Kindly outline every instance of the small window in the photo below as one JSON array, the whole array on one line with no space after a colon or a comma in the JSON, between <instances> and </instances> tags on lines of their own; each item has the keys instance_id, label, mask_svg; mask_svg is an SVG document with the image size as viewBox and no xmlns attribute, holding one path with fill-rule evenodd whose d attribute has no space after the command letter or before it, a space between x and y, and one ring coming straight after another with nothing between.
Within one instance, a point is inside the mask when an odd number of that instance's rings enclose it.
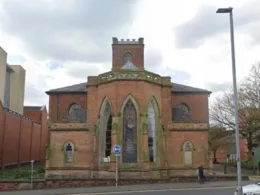
<instances>
[{"instance_id":1,"label":"small window","mask_svg":"<svg viewBox=\"0 0 260 195\"><path fill-rule=\"evenodd\" d=\"M192 163L192 158L193 146L191 142L190 141L186 141L183 146L184 158L184 164L187 165L191 165Z\"/></svg>"},{"instance_id":2,"label":"small window","mask_svg":"<svg viewBox=\"0 0 260 195\"><path fill-rule=\"evenodd\" d=\"M125 53L124 58L124 64L128 62L128 61L132 62L133 58L133 56L130 52L126 52L128 53Z\"/></svg>"},{"instance_id":3,"label":"small window","mask_svg":"<svg viewBox=\"0 0 260 195\"><path fill-rule=\"evenodd\" d=\"M67 163L72 163L73 159L73 148L72 143L68 142L65 146L65 150L66 160Z\"/></svg>"}]
</instances>

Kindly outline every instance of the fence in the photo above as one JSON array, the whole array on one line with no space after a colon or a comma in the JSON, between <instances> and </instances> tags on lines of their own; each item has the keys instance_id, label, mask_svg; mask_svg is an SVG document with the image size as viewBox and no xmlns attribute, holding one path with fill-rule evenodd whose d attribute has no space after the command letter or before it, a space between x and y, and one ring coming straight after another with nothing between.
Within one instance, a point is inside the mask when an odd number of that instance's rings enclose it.
<instances>
[{"instance_id":1,"label":"fence","mask_svg":"<svg viewBox=\"0 0 260 195\"><path fill-rule=\"evenodd\" d=\"M45 124L44 125L44 120L40 121L36 121L12 111L6 108L3 108L0 101L0 167L5 168L3 167L19 165L26 163L28 163L32 160L40 161L44 161L45 155L45 146L47 142L48 136L48 130ZM42 117L44 118L44 114ZM46 124L46 118L45 121Z\"/></svg>"}]
</instances>

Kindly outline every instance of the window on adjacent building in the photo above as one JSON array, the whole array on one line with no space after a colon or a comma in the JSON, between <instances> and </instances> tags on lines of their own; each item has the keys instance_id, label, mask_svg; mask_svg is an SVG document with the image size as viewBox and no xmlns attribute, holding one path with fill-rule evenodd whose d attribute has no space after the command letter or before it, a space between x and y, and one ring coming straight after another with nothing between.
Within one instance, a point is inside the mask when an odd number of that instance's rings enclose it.
<instances>
[{"instance_id":1,"label":"window on adjacent building","mask_svg":"<svg viewBox=\"0 0 260 195\"><path fill-rule=\"evenodd\" d=\"M155 162L156 158L156 127L155 112L154 107L152 103L153 102L149 102L148 107L148 140L149 156L150 162Z\"/></svg>"},{"instance_id":2,"label":"window on adjacent building","mask_svg":"<svg viewBox=\"0 0 260 195\"><path fill-rule=\"evenodd\" d=\"M183 145L184 159L184 164L187 165L191 165L192 163L192 158L193 146L191 142L190 141L186 141Z\"/></svg>"}]
</instances>

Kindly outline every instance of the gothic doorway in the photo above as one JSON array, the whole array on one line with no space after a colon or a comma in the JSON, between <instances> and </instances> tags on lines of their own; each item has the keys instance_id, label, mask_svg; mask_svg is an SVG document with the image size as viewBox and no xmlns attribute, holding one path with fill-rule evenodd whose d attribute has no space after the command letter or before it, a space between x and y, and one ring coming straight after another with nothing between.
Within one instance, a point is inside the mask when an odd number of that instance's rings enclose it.
<instances>
[{"instance_id":1,"label":"gothic doorway","mask_svg":"<svg viewBox=\"0 0 260 195\"><path fill-rule=\"evenodd\" d=\"M137 163L137 112L135 107L131 99L130 98L127 102L123 111L123 135L122 154L122 162L125 163Z\"/></svg>"}]
</instances>

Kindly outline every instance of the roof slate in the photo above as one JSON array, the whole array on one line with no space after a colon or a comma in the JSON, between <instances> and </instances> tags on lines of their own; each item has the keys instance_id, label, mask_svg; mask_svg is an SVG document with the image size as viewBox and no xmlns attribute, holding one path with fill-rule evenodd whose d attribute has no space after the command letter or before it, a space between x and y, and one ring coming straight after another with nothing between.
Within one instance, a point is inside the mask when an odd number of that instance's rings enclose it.
<instances>
[{"instance_id":1,"label":"roof slate","mask_svg":"<svg viewBox=\"0 0 260 195\"><path fill-rule=\"evenodd\" d=\"M40 111L42 108L42 106L24 106L24 111Z\"/></svg>"},{"instance_id":2,"label":"roof slate","mask_svg":"<svg viewBox=\"0 0 260 195\"><path fill-rule=\"evenodd\" d=\"M68 93L86 93L87 91L87 82L83 82L85 83L81 83L73 85L60 88L50 90L45 93L49 94ZM193 87L185 85L174 83L172 83L172 92L175 93L199 93L210 94L211 92L207 90Z\"/></svg>"}]
</instances>

